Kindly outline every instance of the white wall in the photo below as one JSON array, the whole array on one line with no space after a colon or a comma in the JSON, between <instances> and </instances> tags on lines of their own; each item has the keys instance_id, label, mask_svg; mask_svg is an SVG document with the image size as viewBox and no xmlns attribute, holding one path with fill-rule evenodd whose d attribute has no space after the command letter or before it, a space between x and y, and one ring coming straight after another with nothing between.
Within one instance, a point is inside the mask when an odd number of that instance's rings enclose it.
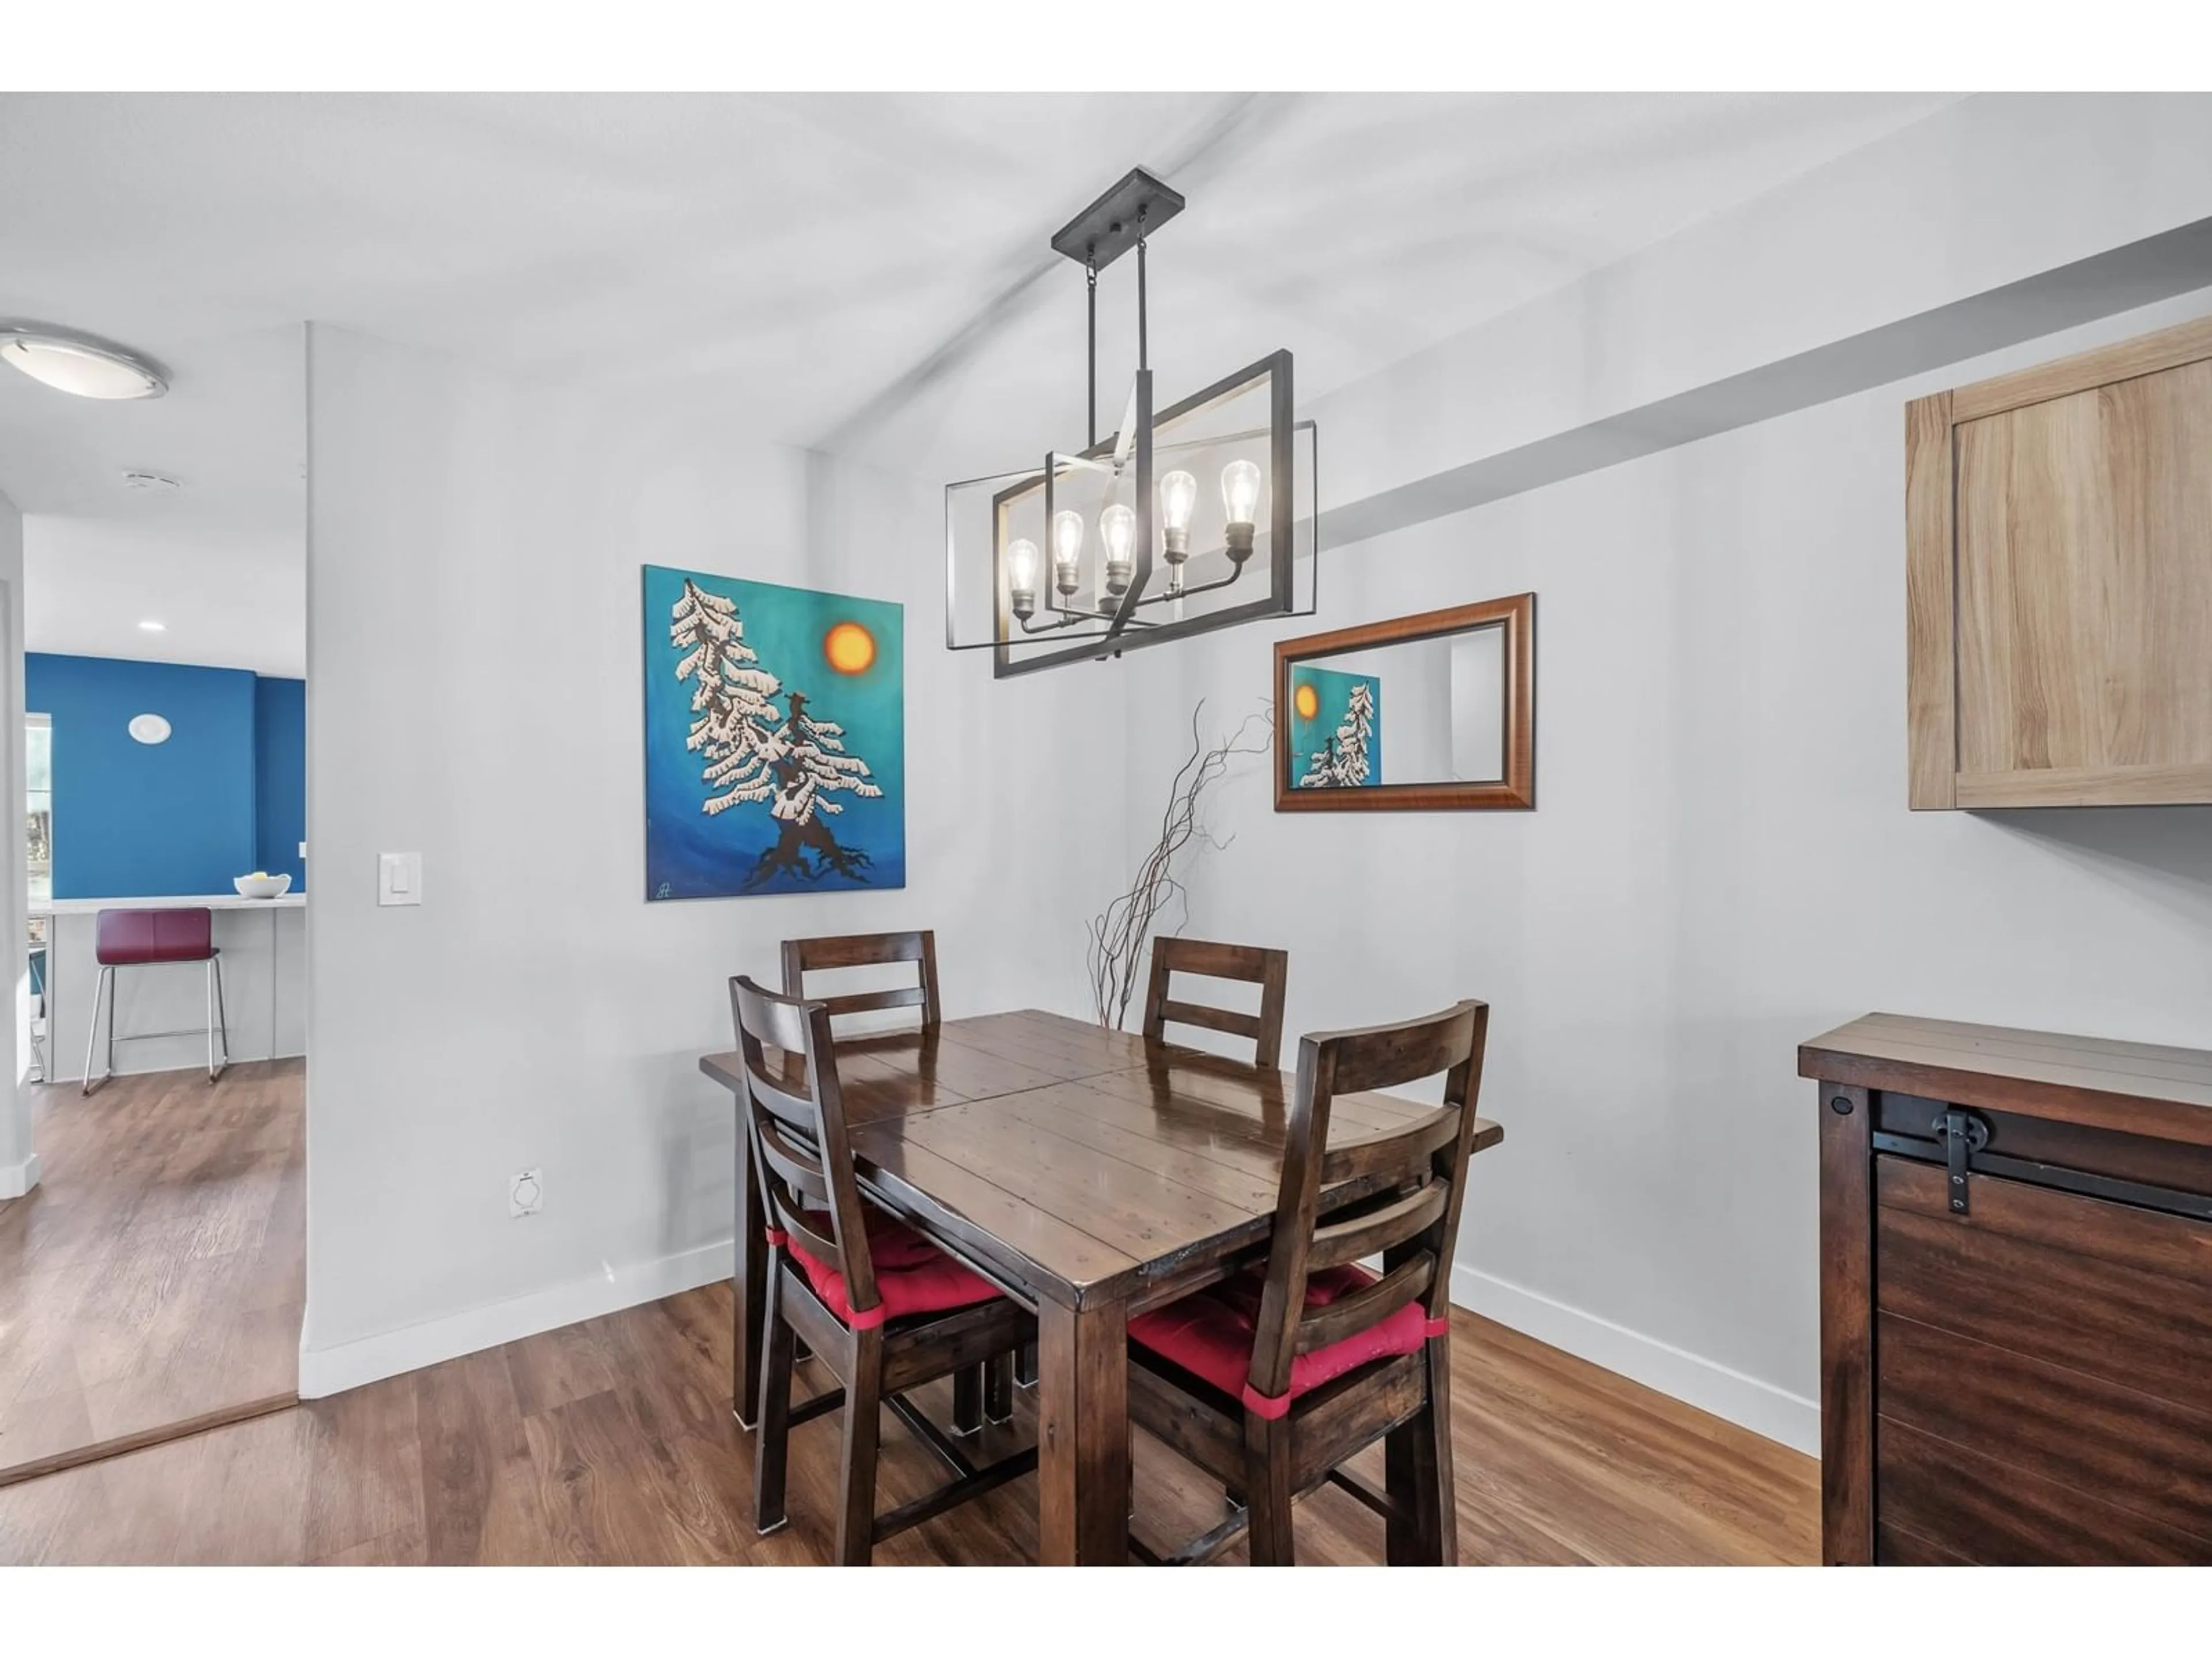
<instances>
[{"instance_id":1,"label":"white wall","mask_svg":"<svg viewBox=\"0 0 2212 1659\"><path fill-rule=\"evenodd\" d=\"M316 1395L729 1273L732 1103L695 1070L699 1054L731 1044L725 976L743 970L772 981L784 936L934 926L950 1014L1040 1003L1082 1009L1081 915L1119 877L1120 723L1081 670L997 687L985 655L945 653L938 491L659 419L653 410L557 396L432 356L318 325L310 342L309 817L319 875L311 919L307 1320L301 1389ZM902 891L659 903L643 902L639 567L653 562L898 599L906 604L909 886ZM423 905L378 908L374 858L386 849L423 854ZM507 1176L543 1168L544 1212L508 1219Z\"/></svg>"},{"instance_id":2,"label":"white wall","mask_svg":"<svg viewBox=\"0 0 2212 1659\"><path fill-rule=\"evenodd\" d=\"M1473 1305L1802 1446L1817 1443L1816 1176L1814 1086L1795 1077L1796 1043L1872 1008L2165 1042L2212 1045L2212 810L1911 814L1905 808L1901 408L1909 396L2212 311L2211 292L1325 554L1326 613L1295 626L1241 629L1129 659L1133 737L1171 729L1200 695L1226 707L1266 692L1272 638L1534 589L1537 599L1537 809L1531 812L1276 815L1259 764L1224 787L1210 826L1233 850L1207 856L1192 881L1194 933L1288 947L1290 1030L1391 1019L1474 995L1494 1008L1482 1109L1507 1126L1504 1146L1478 1162L1456 1288ZM1132 833L1165 781L1158 757L1141 739L1130 744Z\"/></svg>"},{"instance_id":3,"label":"white wall","mask_svg":"<svg viewBox=\"0 0 2212 1659\"><path fill-rule=\"evenodd\" d=\"M38 1183L40 1170L31 1137L31 1100L27 1079L30 1063L28 976L21 943L27 938L27 889L21 873L26 869L24 691L22 617L23 540L21 516L9 497L0 494L0 787L17 805L0 820L0 860L17 878L0 882L0 928L19 945L10 972L13 1012L0 1039L0 1200L23 1195Z\"/></svg>"}]
</instances>

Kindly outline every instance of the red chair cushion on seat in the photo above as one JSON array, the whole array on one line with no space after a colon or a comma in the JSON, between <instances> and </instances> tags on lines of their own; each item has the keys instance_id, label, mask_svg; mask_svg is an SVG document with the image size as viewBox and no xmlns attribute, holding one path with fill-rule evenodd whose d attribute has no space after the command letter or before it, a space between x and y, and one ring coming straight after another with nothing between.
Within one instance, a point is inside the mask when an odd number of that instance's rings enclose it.
<instances>
[{"instance_id":1,"label":"red chair cushion on seat","mask_svg":"<svg viewBox=\"0 0 2212 1659\"><path fill-rule=\"evenodd\" d=\"M101 966L204 962L213 956L211 911L204 907L173 908L125 908L100 910L96 915L95 960Z\"/></svg>"},{"instance_id":2,"label":"red chair cushion on seat","mask_svg":"<svg viewBox=\"0 0 2212 1659\"><path fill-rule=\"evenodd\" d=\"M848 1325L866 1328L902 1317L947 1311L988 1301L1000 1295L999 1289L905 1224L874 1208L864 1206L869 1249L879 1299L878 1306L856 1316L848 1301L843 1275L805 1250L795 1239L785 1243L817 1294L833 1314ZM831 1232L831 1219L826 1212L809 1212L808 1225L826 1237Z\"/></svg>"},{"instance_id":3,"label":"red chair cushion on seat","mask_svg":"<svg viewBox=\"0 0 2212 1659\"><path fill-rule=\"evenodd\" d=\"M1280 1416L1297 1397L1378 1358L1418 1352L1428 1337L1426 1310L1419 1302L1409 1304L1363 1330L1293 1359L1288 1393L1279 1401L1255 1394L1249 1386L1265 1270L1260 1267L1133 1319L1127 1327L1129 1339L1244 1402L1263 1416ZM1310 1275L1304 1305L1320 1307L1375 1283L1374 1276L1356 1266L1348 1265Z\"/></svg>"}]
</instances>

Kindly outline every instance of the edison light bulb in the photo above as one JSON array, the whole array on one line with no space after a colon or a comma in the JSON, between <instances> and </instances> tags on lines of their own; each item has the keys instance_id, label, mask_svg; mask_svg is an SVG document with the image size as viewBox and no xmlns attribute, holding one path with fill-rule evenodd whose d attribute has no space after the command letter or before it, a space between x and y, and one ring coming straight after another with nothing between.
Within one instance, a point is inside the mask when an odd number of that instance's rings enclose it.
<instances>
[{"instance_id":1,"label":"edison light bulb","mask_svg":"<svg viewBox=\"0 0 2212 1659\"><path fill-rule=\"evenodd\" d=\"M1100 515L1100 528L1105 548L1105 574L1108 592L1118 596L1127 589L1133 572L1132 550L1135 530L1135 514L1127 504L1115 503L1106 507Z\"/></svg>"},{"instance_id":2,"label":"edison light bulb","mask_svg":"<svg viewBox=\"0 0 2212 1659\"><path fill-rule=\"evenodd\" d=\"M1071 509L1063 509L1054 516L1052 535L1056 587L1064 594L1072 594L1079 585L1079 562L1085 538L1085 526L1081 514Z\"/></svg>"},{"instance_id":3,"label":"edison light bulb","mask_svg":"<svg viewBox=\"0 0 2212 1659\"><path fill-rule=\"evenodd\" d=\"M1025 617L1034 613L1035 606L1035 585L1039 551L1034 542L1023 538L1010 544L1006 555L1010 600L1015 615Z\"/></svg>"},{"instance_id":4,"label":"edison light bulb","mask_svg":"<svg viewBox=\"0 0 2212 1659\"><path fill-rule=\"evenodd\" d=\"M1231 461L1220 476L1226 520L1231 524L1254 525L1263 480L1261 469L1248 459Z\"/></svg>"},{"instance_id":5,"label":"edison light bulb","mask_svg":"<svg viewBox=\"0 0 2212 1659\"><path fill-rule=\"evenodd\" d=\"M1225 514L1224 541L1231 557L1240 564L1252 552L1257 511L1264 483L1261 469L1250 460L1241 459L1230 463L1222 471L1221 484Z\"/></svg>"},{"instance_id":6,"label":"edison light bulb","mask_svg":"<svg viewBox=\"0 0 2212 1659\"><path fill-rule=\"evenodd\" d=\"M1188 529L1198 489L1197 479L1188 471L1173 471L1164 476L1158 489L1164 526L1163 538L1164 556L1170 563L1180 564L1188 555Z\"/></svg>"}]
</instances>

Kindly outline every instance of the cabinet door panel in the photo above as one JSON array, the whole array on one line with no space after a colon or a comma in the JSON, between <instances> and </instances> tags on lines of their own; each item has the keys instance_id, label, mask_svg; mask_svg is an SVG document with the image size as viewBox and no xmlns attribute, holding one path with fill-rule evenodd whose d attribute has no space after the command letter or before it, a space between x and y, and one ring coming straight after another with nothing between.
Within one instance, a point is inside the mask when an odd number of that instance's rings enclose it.
<instances>
[{"instance_id":1,"label":"cabinet door panel","mask_svg":"<svg viewBox=\"0 0 2212 1659\"><path fill-rule=\"evenodd\" d=\"M2206 360L1964 422L1956 428L1958 756L1961 776L2054 772L2069 775L2212 766L2212 361Z\"/></svg>"},{"instance_id":2,"label":"cabinet door panel","mask_svg":"<svg viewBox=\"0 0 2212 1659\"><path fill-rule=\"evenodd\" d=\"M1886 1313L1876 1336L1883 1417L1990 1459L2033 1470L2045 1479L2196 1537L2212 1556L2212 1416L2134 1389L2111 1377L2063 1367Z\"/></svg>"},{"instance_id":3,"label":"cabinet door panel","mask_svg":"<svg viewBox=\"0 0 2212 1659\"><path fill-rule=\"evenodd\" d=\"M2206 1565L2212 1556L2204 1540L2050 1480L2031 1469L1995 1460L1922 1433L1885 1416L1876 1424L1877 1475L1881 1527L1888 1532L1893 1559L1899 1533L1933 1541L1957 1557L1982 1565Z\"/></svg>"},{"instance_id":4,"label":"cabinet door panel","mask_svg":"<svg viewBox=\"0 0 2212 1659\"><path fill-rule=\"evenodd\" d=\"M2212 1419L2212 1309L2204 1264L2212 1255L2212 1227L2191 1220L1990 1177L1972 1176L1970 1214L1957 1217L1943 1207L1944 1169L1885 1155L1876 1159L1876 1301L1879 1310L2105 1379Z\"/></svg>"}]
</instances>

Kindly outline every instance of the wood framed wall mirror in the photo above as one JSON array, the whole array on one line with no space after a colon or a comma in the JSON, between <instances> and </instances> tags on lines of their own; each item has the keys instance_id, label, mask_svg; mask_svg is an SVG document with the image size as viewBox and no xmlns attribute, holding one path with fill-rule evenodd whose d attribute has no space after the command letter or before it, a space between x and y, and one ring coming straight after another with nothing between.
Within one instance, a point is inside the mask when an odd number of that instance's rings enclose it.
<instances>
[{"instance_id":1,"label":"wood framed wall mirror","mask_svg":"<svg viewBox=\"0 0 2212 1659\"><path fill-rule=\"evenodd\" d=\"M1534 593L1522 594L1278 642L1275 647L1275 804L1277 811L1522 809L1534 807Z\"/></svg>"}]
</instances>

